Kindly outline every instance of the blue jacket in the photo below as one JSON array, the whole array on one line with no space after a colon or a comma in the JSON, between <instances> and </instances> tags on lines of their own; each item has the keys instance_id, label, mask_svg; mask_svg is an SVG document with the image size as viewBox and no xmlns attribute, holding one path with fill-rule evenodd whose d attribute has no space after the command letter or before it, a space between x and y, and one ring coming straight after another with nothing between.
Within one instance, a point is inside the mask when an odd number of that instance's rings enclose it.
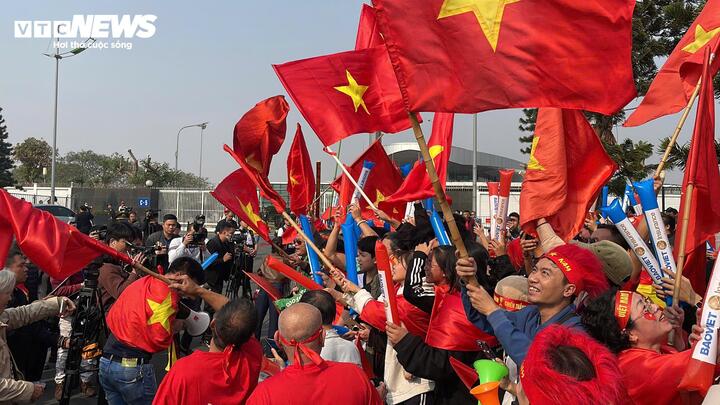
<instances>
[{"instance_id":1,"label":"blue jacket","mask_svg":"<svg viewBox=\"0 0 720 405\"><path fill-rule=\"evenodd\" d=\"M541 324L538 306L530 305L516 312L501 310L496 310L486 317L473 308L466 290L463 286L462 291L462 300L467 319L478 328L488 333L494 334L503 347L506 353L520 366L524 360L530 345L536 334L544 328L555 323L560 323L565 326L582 329L580 318L575 312L575 304L570 304L546 322ZM567 314L572 312L572 316Z\"/></svg>"}]
</instances>

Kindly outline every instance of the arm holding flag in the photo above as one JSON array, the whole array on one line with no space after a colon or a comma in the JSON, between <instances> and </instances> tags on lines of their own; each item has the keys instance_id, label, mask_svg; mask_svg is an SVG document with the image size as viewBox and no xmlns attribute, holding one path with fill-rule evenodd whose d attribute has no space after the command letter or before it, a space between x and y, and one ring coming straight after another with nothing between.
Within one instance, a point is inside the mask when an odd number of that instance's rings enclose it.
<instances>
[{"instance_id":1,"label":"arm holding flag","mask_svg":"<svg viewBox=\"0 0 720 405\"><path fill-rule=\"evenodd\" d=\"M200 298L213 308L213 310L218 311L229 301L227 297L197 285L189 276L177 274L169 274L165 277L168 279L170 288L191 296Z\"/></svg>"}]
</instances>

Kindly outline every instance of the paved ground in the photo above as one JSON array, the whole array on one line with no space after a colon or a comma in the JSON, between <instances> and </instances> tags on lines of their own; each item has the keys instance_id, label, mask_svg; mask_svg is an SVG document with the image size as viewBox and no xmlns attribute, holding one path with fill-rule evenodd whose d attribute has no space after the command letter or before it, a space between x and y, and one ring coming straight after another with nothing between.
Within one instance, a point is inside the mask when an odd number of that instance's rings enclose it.
<instances>
[{"instance_id":1,"label":"paved ground","mask_svg":"<svg viewBox=\"0 0 720 405\"><path fill-rule=\"evenodd\" d=\"M55 382L54 384L55 363L48 363L45 367L42 382L47 385L43 397L36 403L44 405L57 404L54 398ZM156 377L159 384L166 373L164 369L167 363L167 352L154 355L151 361L156 371ZM73 405L87 405L99 403L98 397L90 398L84 398L79 392L79 388L76 388L70 402ZM269 245L261 241L254 267L257 271L265 256L269 254L270 250ZM191 347L202 350L206 349L199 338L195 338L192 342ZM263 333L266 333L267 327L267 317L263 323ZM253 289L257 287L253 284Z\"/></svg>"}]
</instances>

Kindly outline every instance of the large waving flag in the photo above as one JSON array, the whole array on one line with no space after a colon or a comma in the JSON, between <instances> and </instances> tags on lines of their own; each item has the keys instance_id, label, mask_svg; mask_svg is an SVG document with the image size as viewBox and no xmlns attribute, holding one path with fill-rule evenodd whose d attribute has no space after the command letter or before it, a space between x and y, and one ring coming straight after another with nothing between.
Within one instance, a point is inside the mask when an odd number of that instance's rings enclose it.
<instances>
[{"instance_id":1,"label":"large waving flag","mask_svg":"<svg viewBox=\"0 0 720 405\"><path fill-rule=\"evenodd\" d=\"M704 291L706 287L705 272L705 241L711 236L720 231L720 175L714 142L715 124L715 113L711 67L706 65L702 77L703 82L699 96L698 108L689 156L686 164L682 190L681 204L678 216L678 229L674 251L677 258L680 247L678 242L683 237L681 225L685 218L684 214L686 207L685 200L688 186L692 184L694 189L690 203L689 220L685 250L687 257L683 275L690 279L695 290L699 292Z\"/></svg>"},{"instance_id":2,"label":"large waving flag","mask_svg":"<svg viewBox=\"0 0 720 405\"><path fill-rule=\"evenodd\" d=\"M403 179L399 171L387 154L380 141L376 140L366 151L362 153L348 169L353 178L357 181L362 171L363 165L366 160L375 164L370 173L363 190L373 202L375 206L384 201L398 189L402 183ZM340 193L341 190L342 175L331 184L334 189ZM367 206L367 203L361 197L360 202L361 207Z\"/></svg>"},{"instance_id":3,"label":"large waving flag","mask_svg":"<svg viewBox=\"0 0 720 405\"><path fill-rule=\"evenodd\" d=\"M356 133L370 133L378 131L394 133L407 129L411 126L385 46L375 47L301 60L273 66L283 85L303 116L325 146L329 146L344 138Z\"/></svg>"},{"instance_id":4,"label":"large waving flag","mask_svg":"<svg viewBox=\"0 0 720 405\"><path fill-rule=\"evenodd\" d=\"M153 277L144 277L134 282L126 288L111 308L107 316L107 326L116 338L121 342L129 346L151 353L159 352L168 348L172 342L172 325L178 309L178 295L170 290L167 284Z\"/></svg>"},{"instance_id":5,"label":"large waving flag","mask_svg":"<svg viewBox=\"0 0 720 405\"><path fill-rule=\"evenodd\" d=\"M257 171L252 165L248 164L244 158L236 153L226 145L224 145L224 149L240 166L250 180L257 188L261 195L272 203L278 213L286 212L286 203L278 193L272 187L267 176Z\"/></svg>"},{"instance_id":6,"label":"large waving flag","mask_svg":"<svg viewBox=\"0 0 720 405\"><path fill-rule=\"evenodd\" d=\"M256 190L255 185L245 172L241 169L238 169L222 180L210 194L224 206L228 208L265 240L270 242L269 230L268 226L262 219L259 214L259 203Z\"/></svg>"},{"instance_id":7,"label":"large waving flag","mask_svg":"<svg viewBox=\"0 0 720 405\"><path fill-rule=\"evenodd\" d=\"M408 108L413 111L472 113L493 109L525 107L556 107L582 109L607 114L613 114L635 96L631 57L633 0L404 0L373 0L381 30Z\"/></svg>"},{"instance_id":8,"label":"large waving flag","mask_svg":"<svg viewBox=\"0 0 720 405\"><path fill-rule=\"evenodd\" d=\"M278 152L284 141L286 134L286 119L289 107L283 96L274 96L258 103L239 120L234 128L233 149L239 156L244 156L247 162L264 175L268 175L272 156Z\"/></svg>"},{"instance_id":9,"label":"large waving flag","mask_svg":"<svg viewBox=\"0 0 720 405\"><path fill-rule=\"evenodd\" d=\"M637 126L662 116L678 112L686 106L692 94L701 75L704 62L704 48L717 49L720 37L720 0L708 0L702 11L676 46L655 78L641 103L623 125L628 126ZM716 57L710 68L710 78L714 76L720 66L720 60Z\"/></svg>"},{"instance_id":10,"label":"large waving flag","mask_svg":"<svg viewBox=\"0 0 720 405\"><path fill-rule=\"evenodd\" d=\"M287 161L288 177L288 191L290 202L290 210L298 215L303 215L307 214L309 207L313 202L315 190L315 177L313 173L312 163L304 139L300 124L298 122L295 137L291 146Z\"/></svg>"},{"instance_id":11,"label":"large waving flag","mask_svg":"<svg viewBox=\"0 0 720 405\"><path fill-rule=\"evenodd\" d=\"M363 4L362 6L356 39L355 50L370 48L385 45L377 23L376 12L374 8L367 4Z\"/></svg>"},{"instance_id":12,"label":"large waving flag","mask_svg":"<svg viewBox=\"0 0 720 405\"><path fill-rule=\"evenodd\" d=\"M434 117L431 137L428 142L428 146L439 178L443 189L445 189L447 171L447 167L451 151L453 130L454 117L454 113L436 113ZM425 163L422 162L414 166L397 191L385 201L385 203L412 202L434 197L435 196L432 184L426 170Z\"/></svg>"},{"instance_id":13,"label":"large waving flag","mask_svg":"<svg viewBox=\"0 0 720 405\"><path fill-rule=\"evenodd\" d=\"M6 258L13 240L32 263L52 277L58 279L63 279L79 271L99 255L106 254L125 262L131 262L131 259L106 245L82 233L75 227L60 221L48 212L33 208L29 202L13 197L6 191L0 188L0 258Z\"/></svg>"},{"instance_id":14,"label":"large waving flag","mask_svg":"<svg viewBox=\"0 0 720 405\"><path fill-rule=\"evenodd\" d=\"M587 213L600 192L602 187L610 178L618 167L605 151L599 138L581 111L549 108L539 110L530 156L520 198L521 225L526 232L534 233L536 219L546 218L557 234L566 241L574 237L583 226Z\"/></svg>"}]
</instances>

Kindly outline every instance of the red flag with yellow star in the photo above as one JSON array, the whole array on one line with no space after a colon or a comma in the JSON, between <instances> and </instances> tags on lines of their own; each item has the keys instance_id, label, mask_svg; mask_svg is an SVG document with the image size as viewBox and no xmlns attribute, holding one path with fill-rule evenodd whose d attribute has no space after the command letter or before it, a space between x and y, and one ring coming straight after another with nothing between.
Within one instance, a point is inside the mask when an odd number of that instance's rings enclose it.
<instances>
[{"instance_id":1,"label":"red flag with yellow star","mask_svg":"<svg viewBox=\"0 0 720 405\"><path fill-rule=\"evenodd\" d=\"M298 122L295 136L289 152L287 164L288 174L288 191L290 202L290 210L297 215L304 215L308 213L308 208L313 202L315 190L315 177L313 173L312 163L305 142L300 124Z\"/></svg>"},{"instance_id":2,"label":"red flag with yellow star","mask_svg":"<svg viewBox=\"0 0 720 405\"><path fill-rule=\"evenodd\" d=\"M364 161L369 161L375 164L371 170L363 190L373 202L377 206L395 192L402 183L403 179L399 171L395 165L390 159L380 141L376 140L370 147L357 158L351 166L347 167L349 172L353 177L357 181L361 174ZM331 186L337 191L341 192L342 175L335 179ZM360 205L363 209L367 204L363 198L360 198ZM401 219L404 213L404 205L399 212ZM392 211L386 213L395 218Z\"/></svg>"},{"instance_id":3,"label":"red flag with yellow star","mask_svg":"<svg viewBox=\"0 0 720 405\"><path fill-rule=\"evenodd\" d=\"M303 116L325 146L329 146L344 138L356 133L370 133L378 131L389 133L395 133L411 127L386 49L383 46L351 51L301 60L273 66L278 77Z\"/></svg>"},{"instance_id":4,"label":"red flag with yellow star","mask_svg":"<svg viewBox=\"0 0 720 405\"><path fill-rule=\"evenodd\" d=\"M255 169L252 165L248 164L244 157L235 153L235 152L226 145L222 148L238 163L247 176L264 198L270 201L278 213L286 212L286 204L282 197L274 190L267 176Z\"/></svg>"},{"instance_id":5,"label":"red flag with yellow star","mask_svg":"<svg viewBox=\"0 0 720 405\"><path fill-rule=\"evenodd\" d=\"M416 111L471 113L494 109L526 107L556 107L580 109L609 114L615 113L636 95L631 64L633 0L373 0L381 30L408 109Z\"/></svg>"},{"instance_id":6,"label":"red flag with yellow star","mask_svg":"<svg viewBox=\"0 0 720 405\"><path fill-rule=\"evenodd\" d=\"M135 281L125 289L110 309L106 319L108 328L117 339L124 344L151 353L156 353L167 349L173 340L172 324L176 316L178 305L178 296L162 281L148 276Z\"/></svg>"},{"instance_id":7,"label":"red flag with yellow star","mask_svg":"<svg viewBox=\"0 0 720 405\"><path fill-rule=\"evenodd\" d=\"M383 46L384 42L380 33L375 11L373 7L367 4L363 4L361 10L360 18L356 38L355 50L370 48L378 46Z\"/></svg>"},{"instance_id":8,"label":"red flag with yellow star","mask_svg":"<svg viewBox=\"0 0 720 405\"><path fill-rule=\"evenodd\" d=\"M286 118L289 110L289 106L284 97L279 95L258 102L253 108L243 115L234 127L233 149L237 154L245 157L246 161L258 171L268 176L272 158L279 150L283 143L286 135Z\"/></svg>"},{"instance_id":9,"label":"red flag with yellow star","mask_svg":"<svg viewBox=\"0 0 720 405\"><path fill-rule=\"evenodd\" d=\"M209 193L224 206L237 215L239 219L243 221L265 240L270 242L269 228L259 215L259 203L255 185L245 172L240 168L229 175L218 184L214 191Z\"/></svg>"},{"instance_id":10,"label":"red flag with yellow star","mask_svg":"<svg viewBox=\"0 0 720 405\"><path fill-rule=\"evenodd\" d=\"M447 168L449 159L451 152L454 118L454 113L435 113L433 121L432 133L428 143L429 150L442 186L445 190ZM403 182L399 189L388 198L384 203L412 202L434 197L435 196L432 184L426 170L424 162L421 162L413 167ZM384 208L382 203L380 208Z\"/></svg>"},{"instance_id":11,"label":"red flag with yellow star","mask_svg":"<svg viewBox=\"0 0 720 405\"><path fill-rule=\"evenodd\" d=\"M581 111L550 108L539 109L531 153L523 183L520 198L521 227L527 232L535 234L535 221L543 217L551 224L557 235L566 241L575 236L581 228L592 204L596 199L602 187L611 177L618 167L605 151L599 138Z\"/></svg>"},{"instance_id":12,"label":"red flag with yellow star","mask_svg":"<svg viewBox=\"0 0 720 405\"><path fill-rule=\"evenodd\" d=\"M623 126L638 126L662 116L678 112L686 106L693 92L702 73L704 48L717 49L720 37L720 0L709 0L694 22L672 52L661 69L656 76L641 103L625 122ZM715 58L710 68L711 77L715 75L720 65L720 59Z\"/></svg>"},{"instance_id":13,"label":"red flag with yellow star","mask_svg":"<svg viewBox=\"0 0 720 405\"><path fill-rule=\"evenodd\" d=\"M44 272L57 279L63 279L79 271L95 258L102 254L109 255L121 261L132 262L126 255L120 253L106 245L82 233L75 227L59 220L48 212L35 208L28 202L12 196L5 190L0 187L0 258L6 258L13 240L32 263Z\"/></svg>"}]
</instances>

